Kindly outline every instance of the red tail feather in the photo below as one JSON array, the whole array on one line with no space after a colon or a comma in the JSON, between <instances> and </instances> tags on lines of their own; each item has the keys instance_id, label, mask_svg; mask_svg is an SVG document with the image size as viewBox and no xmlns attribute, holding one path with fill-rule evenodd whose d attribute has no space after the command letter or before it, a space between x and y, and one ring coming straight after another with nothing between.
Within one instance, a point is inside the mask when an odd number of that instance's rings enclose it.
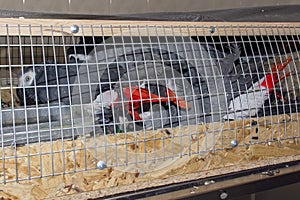
<instances>
[{"instance_id":1,"label":"red tail feather","mask_svg":"<svg viewBox=\"0 0 300 200\"><path fill-rule=\"evenodd\" d=\"M139 106L140 108L142 103L150 103L165 102L173 102L181 108L182 108L186 109L191 107L191 105L178 96L177 99L175 94L172 90L168 89L167 88L166 95L168 97L161 97L157 95L152 93L148 90L144 88L139 88L136 86L131 86L133 87L129 87L123 88L123 92L125 97L129 100L133 101L134 102L129 102L129 112L131 116L133 116L134 120L143 120L135 110L139 108ZM133 105L133 112L131 107Z\"/></svg>"}]
</instances>

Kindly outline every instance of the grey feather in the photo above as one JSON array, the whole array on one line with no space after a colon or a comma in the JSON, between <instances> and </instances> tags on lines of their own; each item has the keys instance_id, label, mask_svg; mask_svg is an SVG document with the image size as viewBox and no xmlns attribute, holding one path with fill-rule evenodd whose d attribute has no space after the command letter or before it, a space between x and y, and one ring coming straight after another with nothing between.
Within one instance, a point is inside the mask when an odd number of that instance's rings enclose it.
<instances>
[{"instance_id":1,"label":"grey feather","mask_svg":"<svg viewBox=\"0 0 300 200\"><path fill-rule=\"evenodd\" d=\"M71 66L59 65L52 63L42 64L33 66L22 70L18 73L19 82L17 90L17 95L22 105L28 105L60 103L69 105L71 103L70 94L72 88L67 86L68 85L73 84L77 75L77 69L75 65ZM24 80L29 72L33 75L31 82L27 84Z\"/></svg>"}]
</instances>

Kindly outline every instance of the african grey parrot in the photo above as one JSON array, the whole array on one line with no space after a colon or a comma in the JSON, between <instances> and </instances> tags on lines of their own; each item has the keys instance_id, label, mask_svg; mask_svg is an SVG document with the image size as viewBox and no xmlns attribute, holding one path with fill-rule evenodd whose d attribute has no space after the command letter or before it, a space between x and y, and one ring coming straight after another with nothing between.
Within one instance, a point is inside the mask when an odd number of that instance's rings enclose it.
<instances>
[{"instance_id":1,"label":"african grey parrot","mask_svg":"<svg viewBox=\"0 0 300 200\"><path fill-rule=\"evenodd\" d=\"M140 88L149 89L145 83L153 84L147 79L157 80L156 73L145 74L142 69L152 69L159 68L159 71L163 71L170 69L176 70L179 74L188 84L184 82L182 85L191 85L191 91L187 91L188 94L180 93L177 96L185 97L192 93L193 98L190 103L193 105L192 114L187 118L181 121L173 121L172 124L161 121L157 126L166 125L173 126L206 122L204 123L220 121L231 118L230 112L236 112L237 110L229 110L231 102L236 98L246 93L251 86L263 76L263 68L259 67L262 61L259 59L248 59L240 58L240 49L236 46L230 54L224 54L209 46L205 46L196 42L191 42L189 37L188 42L182 42L156 45L145 42L142 45L134 47L129 41L129 45L124 44L120 46L112 45L113 49L97 49L95 55L97 55L98 63L97 69L99 86L96 90L94 103L95 105L96 118L100 124L119 124L124 127L124 124L129 124L128 121L134 121L127 111L115 112L113 106L118 96L123 98L118 101L130 101L121 94L123 90L116 87L116 85L130 82ZM157 108L157 112L143 112L143 106L139 111L139 115L145 116L143 120L144 125L139 125L139 128L158 128L146 120L146 116L152 118L157 114L159 121L166 112L172 113L172 106L176 106L172 102L165 113L161 106ZM125 128L129 130L136 128L136 124L131 123L133 127ZM179 109L184 112L190 111L178 107L174 110ZM106 103L101 102L104 96L111 100L104 100ZM176 116L183 119L181 113L177 112ZM159 79L167 80L174 77L165 77ZM163 86L168 85L165 82ZM110 63L107 67L106 63ZM158 87L162 86L158 83Z\"/></svg>"},{"instance_id":2,"label":"african grey parrot","mask_svg":"<svg viewBox=\"0 0 300 200\"><path fill-rule=\"evenodd\" d=\"M64 104L69 105L71 101L70 94L72 93L70 84L74 83L75 79L77 76L77 69L75 65L71 65L67 66L63 65L59 65L51 62L48 62L44 64L34 65L30 67L21 69L18 74L19 81L17 90L17 95L22 105L31 105L53 103L60 103Z\"/></svg>"},{"instance_id":3,"label":"african grey parrot","mask_svg":"<svg viewBox=\"0 0 300 200\"><path fill-rule=\"evenodd\" d=\"M241 59L240 56L240 51L237 46L233 49L233 53L226 56L220 63L224 83L226 90L228 106L228 109L226 113L223 117L223 119L235 120L241 118L246 118L256 116L261 110L266 101L270 99L271 94L274 90L276 83L289 76L290 72L287 73L279 77L278 73L283 70L289 63L292 59L288 59L283 65L279 64L275 64L272 68L272 72L267 72L263 63L265 59L261 58L255 58L247 59L247 61ZM235 63L240 57L240 63Z\"/></svg>"},{"instance_id":4,"label":"african grey parrot","mask_svg":"<svg viewBox=\"0 0 300 200\"><path fill-rule=\"evenodd\" d=\"M26 124L47 123L57 121L64 124L66 127L73 120L82 117L76 113L71 111L72 110L71 104L73 105L75 101L72 101L82 94L73 92L75 86L73 85L78 78L77 74L78 70L75 64L64 65L51 62L48 62L44 64L38 64L25 68L25 67L20 70L18 74L19 83L16 91L20 104L25 106L27 110L19 109L14 111L15 116L14 123L19 124ZM7 116L3 116L3 120L7 117L7 121L12 120Z\"/></svg>"},{"instance_id":5,"label":"african grey parrot","mask_svg":"<svg viewBox=\"0 0 300 200\"><path fill-rule=\"evenodd\" d=\"M242 105L247 107L248 103L247 98L245 99L240 99L241 96L248 95L248 89L253 86L254 83L258 81L260 76L263 76L263 69L260 65L261 61L257 59L249 59L246 61L241 60L240 56L241 52L238 46L232 47L232 52L219 61L219 64L222 76L222 80L224 85L226 96L227 108L223 117L223 119L238 119L239 115ZM237 100L241 100L239 106L237 106ZM251 98L250 94L248 98ZM247 116L250 117L251 115Z\"/></svg>"},{"instance_id":6,"label":"african grey parrot","mask_svg":"<svg viewBox=\"0 0 300 200\"><path fill-rule=\"evenodd\" d=\"M81 70L88 71L90 77L81 81L89 81L91 86L92 95L94 98L92 115L96 114L96 120L98 124L109 125L120 124L118 128L123 127L126 120L129 120L132 126L136 126L132 119L132 115L128 116L128 110L124 111L121 116L114 116L121 114L117 112L117 107L112 106L115 100L116 93L122 98L124 97L122 85L130 79L134 86L137 86L139 91L143 91L147 90L151 96L157 95L161 98L165 97L158 91L171 91L175 93L176 102L181 99L190 101L187 108L180 107L174 102L155 103L146 105L144 100L143 105L136 109L143 120L138 122L138 126L149 129L164 125L164 127L191 124L195 124L202 121L208 121L212 118L210 102L206 77L198 74L207 73L203 66L210 66L214 64L209 56L207 51L197 42L192 42L190 38L186 38L178 37L178 44L170 41L170 45L144 41L150 38L144 38L135 45L130 41L118 46L115 38L110 47L109 41L105 41L106 46L101 45L90 55L96 55L97 66L93 60L91 63L83 61L89 68L80 67ZM158 120L155 116L162 116L158 119L162 119L165 114L169 121L172 120L172 123L165 121L158 123L154 122ZM177 80L172 89L170 83L166 83L166 79ZM161 72L160 78L157 77L157 71ZM126 130L133 129L127 125ZM198 59L195 59L195 53L198 54ZM168 76L164 75L167 69ZM170 40L174 40L174 37L170 37ZM146 112L141 112L144 108ZM120 103L123 100L118 99ZM156 81L161 78L161 81ZM182 42L184 39L186 43Z\"/></svg>"},{"instance_id":7,"label":"african grey parrot","mask_svg":"<svg viewBox=\"0 0 300 200\"><path fill-rule=\"evenodd\" d=\"M103 103L103 96L106 95L106 99L110 97L112 106L110 107L106 105L104 109L98 109L97 113L100 123L104 123L120 124L119 128L126 130L154 129L189 124L195 124L197 118L204 118L198 113L203 113L202 103L205 86L200 87L201 81L197 73L197 69L175 53L160 49L157 47L147 47L134 50L129 49L126 53L117 57L117 61L112 62L102 73L100 79L100 86L97 90L96 95L97 100L100 94ZM143 99L141 95L139 100L144 100L142 105L137 107L134 112L138 112L142 120L138 121L134 120L134 115L131 114L125 104L133 98L124 95L126 87L131 94L133 90L144 91L144 97L149 93L150 96L157 96L161 99L154 103L155 100L147 99ZM189 108L177 105L177 99L183 99L186 105L189 105ZM169 93L174 92L174 101L164 101L164 97L170 97ZM101 100L97 102L101 105Z\"/></svg>"},{"instance_id":8,"label":"african grey parrot","mask_svg":"<svg viewBox=\"0 0 300 200\"><path fill-rule=\"evenodd\" d=\"M225 54L213 48L191 40L191 38L178 38L170 37L169 43L161 43L153 41L148 41L144 38L133 46L131 39L127 44L123 39L118 43L116 38L112 41L105 41L105 45L100 45L87 56L82 56L83 60L76 58L79 76L74 80L74 86L84 83L86 87L73 87L71 92L78 95L72 95L72 103L80 104L91 103L90 120L85 120L91 124L94 119L101 125L109 127L110 131L115 133L117 129L127 130L145 129L152 129L182 125L214 122L239 116L233 116L232 113L240 113L239 108L235 107L237 99L248 93L250 88L258 81L264 77L263 68L261 67L262 59L251 58L247 59L240 57L240 51L238 47L232 48L232 53ZM161 99L157 102L150 101L145 98L147 92L152 97L156 95ZM170 93L174 93L173 100L165 101L166 97L170 98ZM187 107L180 106L178 102L182 100ZM133 102L137 99L141 101L140 105ZM137 96L137 91L145 95ZM127 97L124 91L128 92ZM253 116L251 114L245 117Z\"/></svg>"},{"instance_id":9,"label":"african grey parrot","mask_svg":"<svg viewBox=\"0 0 300 200\"><path fill-rule=\"evenodd\" d=\"M114 90L117 91L119 97L125 102L129 100L138 101L125 106L125 109L132 110L131 106L136 106L133 104L137 104L137 108L133 110L131 114L126 110L124 116L122 112L124 108L121 102L120 106L115 105L115 116L119 116L117 120L125 127L121 130L145 129L153 129L170 127L174 127L180 125L185 125L188 123L195 124L195 115L199 110L200 102L193 102L192 96L195 94L199 97L199 93L193 93L192 88L194 87L180 73L169 66L166 66L161 63L147 63L146 65L142 64L131 69L127 73L128 75L123 76L119 82L116 85ZM133 118L140 118L140 122L130 124L130 120L139 121ZM132 98L135 91L137 97L136 99ZM126 96L126 88L128 93ZM134 115L135 112L138 116ZM142 100L144 102L138 102ZM192 103L198 103L195 105Z\"/></svg>"}]
</instances>

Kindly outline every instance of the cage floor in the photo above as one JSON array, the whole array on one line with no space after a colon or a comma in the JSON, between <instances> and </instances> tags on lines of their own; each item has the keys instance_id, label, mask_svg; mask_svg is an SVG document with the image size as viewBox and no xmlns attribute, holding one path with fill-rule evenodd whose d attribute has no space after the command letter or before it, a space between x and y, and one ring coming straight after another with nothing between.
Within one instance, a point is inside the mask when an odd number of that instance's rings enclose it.
<instances>
[{"instance_id":1,"label":"cage floor","mask_svg":"<svg viewBox=\"0 0 300 200\"><path fill-rule=\"evenodd\" d=\"M51 142L38 143L16 148L5 147L1 153L7 158L0 162L5 169L1 174L2 181L15 180L17 175L20 182L9 182L4 185L0 185L0 196L9 199L31 199L50 198L92 191L99 191L92 194L94 197L101 196L150 187L217 175L273 164L277 162L283 162L300 159L300 139L281 139L299 136L300 114L294 114L227 122L207 124L194 127L180 127L167 131L158 130L150 136L142 132L112 135L100 136L93 138L79 138L73 141L63 141L59 140ZM86 171L82 171L88 168L94 168L99 160L104 159L105 154L108 165L119 163L119 167L108 167L102 170L97 169ZM147 163L142 163L133 167L121 166L122 163L145 159L147 155ZM167 157L163 160L157 160L152 163L148 161L157 154ZM186 152L186 155L175 157L168 157L168 153L175 156L177 152ZM42 174L61 174L42 178L37 178ZM238 147L232 148L231 141L237 139ZM81 171L76 173L62 174L66 171ZM36 177L31 180L21 180L21 178ZM212 150L198 154L201 149ZM99 148L95 150L89 147L95 146L96 143ZM225 149L220 151L213 151L221 148ZM118 160L114 159L116 151ZM221 130L218 132L210 132L213 130ZM257 142L265 142L262 144L254 144ZM257 123L253 126L254 119ZM267 123L273 123L272 127ZM211 145L202 146L206 143ZM65 151L61 152L62 146ZM102 146L105 142L106 147Z\"/></svg>"}]
</instances>

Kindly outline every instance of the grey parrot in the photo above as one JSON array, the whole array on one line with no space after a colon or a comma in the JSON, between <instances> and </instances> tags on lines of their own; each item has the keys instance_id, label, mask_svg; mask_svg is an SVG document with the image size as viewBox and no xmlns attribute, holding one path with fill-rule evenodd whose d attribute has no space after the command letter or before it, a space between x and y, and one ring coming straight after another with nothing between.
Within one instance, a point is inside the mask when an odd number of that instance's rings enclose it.
<instances>
[{"instance_id":1,"label":"grey parrot","mask_svg":"<svg viewBox=\"0 0 300 200\"><path fill-rule=\"evenodd\" d=\"M108 94L105 98L111 98L111 107L107 106L103 109L98 109L97 116L100 123L104 123L120 124L119 128L123 130L158 129L156 128L170 127L187 124L187 123L196 124L196 117L200 118L204 116L197 116L201 109L203 96L202 96L200 84L203 84L197 74L197 69L191 65L185 60L172 52L156 48L145 47L134 51L129 51L119 57L117 61L111 63L103 72L100 79L100 85L96 92L96 100L100 95L103 102L103 95ZM149 101L145 100L135 111L142 117L140 121L133 120L133 115L129 114L128 109L124 108L124 103L133 99L125 98L123 88L138 87L140 91L148 90L150 94L158 96L162 99L157 102ZM166 93L167 90L174 92L176 98L182 98L190 107L189 109L178 106L175 101L164 101L162 97L169 97ZM117 104L116 99L116 93L119 100Z\"/></svg>"},{"instance_id":2,"label":"grey parrot","mask_svg":"<svg viewBox=\"0 0 300 200\"><path fill-rule=\"evenodd\" d=\"M227 119L235 119L241 117L250 117L256 114L258 110L245 114L241 109L252 107L262 107L262 103L269 97L267 96L260 101L260 105L252 105L247 102L256 86L262 83L265 79L266 74L262 65L266 58L254 57L240 57L241 51L238 46L231 47L231 53L224 53L219 51L211 46L192 41L189 37L186 42L168 43L168 44L145 41L140 41L141 45L133 46L131 40L127 43L123 40L119 44L115 39L112 41L105 41L105 46L99 46L94 52L90 52L92 56L96 55L89 67L94 74L90 79L95 86L93 92L95 117L98 124L112 127L111 132L116 132L117 129L129 130L145 128L154 128L201 123L217 122ZM158 95L162 100L164 96L159 94L161 90L168 90L170 84L165 80L172 79L176 79L181 77L182 83L177 83L177 88L187 85L192 89L186 93L174 90L175 96L183 98L192 107L187 109L179 106L174 102L159 102L151 103L139 98L145 104L132 109L125 109L127 105L134 107L133 96L124 96L124 87L133 89L132 95L137 91L148 91L150 95ZM170 71L174 71L180 75L176 76L169 77L163 74L170 74ZM157 77L157 72L155 68L165 76ZM134 114L138 118L143 120L134 120ZM92 64L97 57L97 65ZM157 80L164 80L163 84ZM192 98L186 100L190 95ZM189 116L184 119L185 115ZM171 118L173 122L169 122Z\"/></svg>"},{"instance_id":3,"label":"grey parrot","mask_svg":"<svg viewBox=\"0 0 300 200\"><path fill-rule=\"evenodd\" d=\"M48 62L45 64L35 65L30 67L21 69L18 74L18 81L19 79L18 87L16 91L19 99L22 105L31 105L53 103L60 103L68 105L71 103L70 94L72 93L70 84L74 83L75 79L77 76L77 69L75 65L71 65L67 66L63 65L58 65L52 62Z\"/></svg>"},{"instance_id":4,"label":"grey parrot","mask_svg":"<svg viewBox=\"0 0 300 200\"><path fill-rule=\"evenodd\" d=\"M120 99L125 102L129 101L130 103L122 107L123 102L117 105L114 104L115 111L115 116L118 116L117 121L123 125L122 130L156 129L158 128L175 127L179 125L185 125L188 123L195 124L195 110L200 107L198 105L194 108L192 85L177 71L176 71L169 66L165 66L161 63L148 63L145 65L140 65L128 71L127 75L123 76L114 89L119 95Z\"/></svg>"},{"instance_id":5,"label":"grey parrot","mask_svg":"<svg viewBox=\"0 0 300 200\"><path fill-rule=\"evenodd\" d=\"M97 55L98 63L96 71L100 74L94 81L99 84L94 95L95 101L95 107L96 121L104 125L109 124L113 125L118 124L123 128L125 123L134 125L127 130L131 130L137 127L132 121L134 121L128 112L124 110L121 117L115 117L116 113L113 111L118 109L113 107L115 99L114 97L119 96L128 101L122 94L122 89L115 90L117 84L121 84L125 82L130 83L141 88L149 89L147 86L142 87L143 83L153 84L148 80L157 80L156 73L149 75L143 72L143 68L150 69L157 67L162 71L170 69L179 73L184 80L183 85L190 85L191 91L189 91L193 99L189 102L192 106L193 113L187 118L181 121L169 123L161 122L156 124L161 126L161 124L172 126L200 123L205 123L222 121L228 114L230 102L238 96L246 92L249 87L257 80L260 73L256 72L258 69L255 64L249 65L250 61L240 58L240 50L238 47L232 48L232 53L228 54L222 53L210 46L206 46L196 42L191 42L190 37L186 43L182 42L156 45L155 44L149 45L149 41L143 41L143 45L136 47L132 46L130 42L128 46L123 40L124 46L111 45L115 48L98 49L94 54ZM138 127L149 128L158 128L150 124L146 119L148 115L151 117L158 113L159 115L164 114L164 107L157 107L156 111L163 111L162 113L157 112L144 112L144 106L139 109L139 115L143 115L143 124ZM104 106L100 100L105 96L111 99L103 102L110 102ZM172 113L173 106L178 110L178 106L172 104L168 107L167 112ZM188 97L190 94L180 93L179 97ZM189 109L179 109L184 112L190 112ZM166 80L171 77L165 77L160 78ZM113 126L113 131L116 131L117 127ZM177 112L177 117L182 114ZM106 40L105 44L110 44ZM241 60L241 64L236 62ZM166 82L162 86L166 86ZM158 88L162 85L158 84ZM121 112L117 112L119 116ZM151 93L151 87L149 92ZM98 98L100 94L101 98Z\"/></svg>"},{"instance_id":6,"label":"grey parrot","mask_svg":"<svg viewBox=\"0 0 300 200\"><path fill-rule=\"evenodd\" d=\"M290 72L287 73L279 77L279 74L291 61L290 57L284 64L277 63L272 67L271 72L267 72L264 65L264 61L266 61L266 58L250 58L245 61L240 58L240 51L237 46L233 48L233 53L228 55L222 60L220 62L220 66L223 77L227 98L228 108L226 113L223 117L223 119L235 120L241 118L246 118L256 116L262 110L264 105L267 100L270 100L271 93L273 93L276 84L283 79L290 76ZM235 63L236 59L241 61L239 63Z\"/></svg>"}]
</instances>

